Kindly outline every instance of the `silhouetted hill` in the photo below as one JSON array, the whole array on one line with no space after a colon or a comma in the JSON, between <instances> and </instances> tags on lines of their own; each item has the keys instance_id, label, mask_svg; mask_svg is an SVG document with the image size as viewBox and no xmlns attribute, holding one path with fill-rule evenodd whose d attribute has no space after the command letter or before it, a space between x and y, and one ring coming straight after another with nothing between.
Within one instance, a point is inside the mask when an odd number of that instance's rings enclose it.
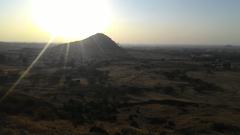
<instances>
[{"instance_id":1,"label":"silhouetted hill","mask_svg":"<svg viewBox=\"0 0 240 135\"><path fill-rule=\"evenodd\" d=\"M53 47L47 50L46 54L44 58L44 59L49 61L51 63L61 63L67 58L69 63L82 64L86 63L90 63L109 60L118 60L122 59L129 58L129 56L126 51L117 45L112 39L105 35L101 33L99 33L83 40L69 43L69 50L68 48L68 44L64 44Z\"/></svg>"}]
</instances>

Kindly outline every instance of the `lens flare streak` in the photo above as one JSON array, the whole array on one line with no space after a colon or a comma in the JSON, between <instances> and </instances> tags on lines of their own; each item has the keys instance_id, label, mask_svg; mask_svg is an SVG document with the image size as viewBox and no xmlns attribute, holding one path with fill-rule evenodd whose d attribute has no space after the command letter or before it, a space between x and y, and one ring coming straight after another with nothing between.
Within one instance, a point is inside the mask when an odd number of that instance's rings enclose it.
<instances>
[{"instance_id":1,"label":"lens flare streak","mask_svg":"<svg viewBox=\"0 0 240 135\"><path fill-rule=\"evenodd\" d=\"M54 39L54 37L52 37L44 47L35 59L31 64L22 74L18 79L9 89L1 98L0 101L1 103L11 92L15 91L14 90L21 82L31 70L36 64L39 60L41 57L45 52L48 48Z\"/></svg>"},{"instance_id":2,"label":"lens flare streak","mask_svg":"<svg viewBox=\"0 0 240 135\"><path fill-rule=\"evenodd\" d=\"M65 54L64 59L63 71L64 73L60 80L60 84L64 85L64 84L66 80L66 73L68 62L69 56L70 42L68 42L66 46Z\"/></svg>"},{"instance_id":3,"label":"lens flare streak","mask_svg":"<svg viewBox=\"0 0 240 135\"><path fill-rule=\"evenodd\" d=\"M66 68L68 63L68 59L69 53L70 43L67 43L66 48L65 56L64 63L64 71Z\"/></svg>"}]
</instances>

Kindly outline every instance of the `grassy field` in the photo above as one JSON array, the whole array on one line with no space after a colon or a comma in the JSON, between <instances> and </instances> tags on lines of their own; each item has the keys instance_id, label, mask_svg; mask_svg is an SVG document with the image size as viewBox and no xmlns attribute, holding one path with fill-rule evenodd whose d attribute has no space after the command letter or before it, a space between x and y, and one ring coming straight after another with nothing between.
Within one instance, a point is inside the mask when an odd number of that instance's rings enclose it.
<instances>
[{"instance_id":1,"label":"grassy field","mask_svg":"<svg viewBox=\"0 0 240 135\"><path fill-rule=\"evenodd\" d=\"M236 135L240 134L240 95L239 91L240 85L240 71L237 65L236 54L229 55L228 50L225 50L228 55L224 55L220 58L217 52L212 51L209 55L213 55L214 59L206 58L201 56L207 52L203 49L191 49L184 51L178 48L173 49L161 48L152 50L148 49L128 48L127 51L134 58L119 60L114 60L106 62L102 62L86 65L78 65L69 67L65 70L56 66L35 67L21 83L4 101L0 103L0 134L7 135L85 135L89 134L104 135L210 135ZM12 65L12 63L1 63L1 97L16 80L22 72L25 66L20 65ZM229 61L235 65L230 67L225 61Z\"/></svg>"}]
</instances>

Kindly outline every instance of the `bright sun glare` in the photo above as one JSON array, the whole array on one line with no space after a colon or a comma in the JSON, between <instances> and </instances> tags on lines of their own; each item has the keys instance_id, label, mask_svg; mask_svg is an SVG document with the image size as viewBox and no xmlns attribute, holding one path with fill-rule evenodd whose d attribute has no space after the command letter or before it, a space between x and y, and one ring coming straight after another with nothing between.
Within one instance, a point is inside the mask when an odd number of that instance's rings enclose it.
<instances>
[{"instance_id":1,"label":"bright sun glare","mask_svg":"<svg viewBox=\"0 0 240 135\"><path fill-rule=\"evenodd\" d=\"M69 39L84 38L93 34L104 31L110 23L110 19L111 19L110 15L111 13L110 9L109 0L33 0L32 5L32 9L33 19L36 24L43 30L50 33L54 36L60 36L64 38Z\"/></svg>"}]
</instances>

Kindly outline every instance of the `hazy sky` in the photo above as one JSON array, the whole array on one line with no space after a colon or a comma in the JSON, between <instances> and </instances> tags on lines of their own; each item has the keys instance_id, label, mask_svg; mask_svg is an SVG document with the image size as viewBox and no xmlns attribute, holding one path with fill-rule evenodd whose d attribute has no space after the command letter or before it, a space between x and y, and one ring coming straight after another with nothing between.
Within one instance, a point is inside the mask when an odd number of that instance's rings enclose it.
<instances>
[{"instance_id":1,"label":"hazy sky","mask_svg":"<svg viewBox=\"0 0 240 135\"><path fill-rule=\"evenodd\" d=\"M144 44L148 43L153 44L236 44L240 45L240 0L111 0L112 16L112 22L110 27L104 33L110 36L116 41L120 43ZM33 23L31 16L31 0L0 0L0 40L5 41L30 41L36 42L47 41L50 36L48 33L44 32Z\"/></svg>"}]
</instances>

